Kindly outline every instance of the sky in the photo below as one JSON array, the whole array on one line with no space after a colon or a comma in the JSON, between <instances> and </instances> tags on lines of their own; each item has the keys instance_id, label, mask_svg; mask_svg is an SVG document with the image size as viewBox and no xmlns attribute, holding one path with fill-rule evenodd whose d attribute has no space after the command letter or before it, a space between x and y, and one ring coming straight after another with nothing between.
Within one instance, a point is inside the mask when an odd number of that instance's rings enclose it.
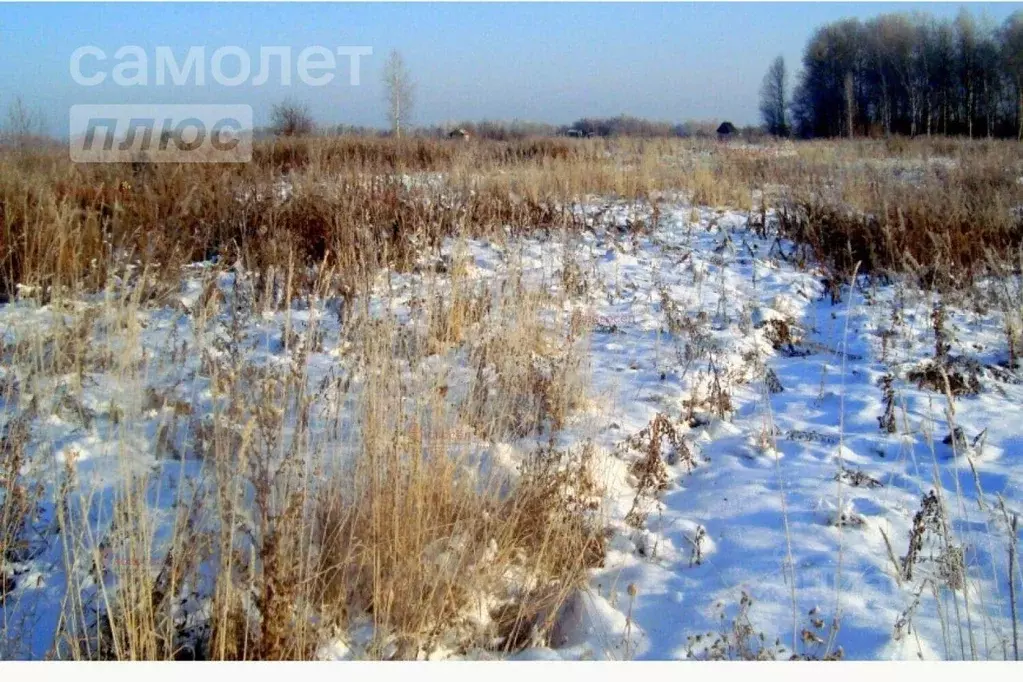
<instances>
[{"instance_id":1,"label":"sky","mask_svg":"<svg viewBox=\"0 0 1023 682\"><path fill-rule=\"evenodd\" d=\"M307 104L318 123L386 126L381 72L389 51L402 53L416 86L413 123L424 125L464 120L525 120L567 124L581 117L626 114L673 122L728 119L739 125L758 123L758 89L769 62L780 53L785 59L793 82L807 39L818 26L846 17L866 18L892 11L923 11L942 18L956 15L961 3L823 2L806 3L684 2L676 3L404 3L400 4L224 3L0 4L0 112L17 96L42 113L52 134L67 135L68 108L75 104L143 103L148 104L250 104L258 126L266 123L272 104L288 97ZM294 62L292 86L281 86L276 66L267 85L254 86L261 46L290 46L294 61L304 48L312 46L371 46L373 55L363 58L358 87L348 83L347 56L339 61L338 78L321 88L298 84ZM128 89L109 82L91 88L74 83L69 67L72 51L85 45L96 45L108 54L107 71L118 63L112 54L123 45L140 45L149 59L150 84ZM207 85L155 85L155 47L167 45L181 62L191 46L206 47ZM214 49L237 44L252 56L252 78L241 86L228 88L211 81L209 61ZM1023 3L968 3L971 12L1000 23ZM86 60L82 71L88 76L101 65Z\"/></svg>"}]
</instances>

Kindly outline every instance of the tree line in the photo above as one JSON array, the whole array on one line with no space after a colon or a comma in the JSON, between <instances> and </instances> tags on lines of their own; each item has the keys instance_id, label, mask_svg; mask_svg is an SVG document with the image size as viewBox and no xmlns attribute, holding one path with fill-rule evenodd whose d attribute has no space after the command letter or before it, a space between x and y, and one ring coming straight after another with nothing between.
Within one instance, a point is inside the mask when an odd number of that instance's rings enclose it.
<instances>
[{"instance_id":1,"label":"tree line","mask_svg":"<svg viewBox=\"0 0 1023 682\"><path fill-rule=\"evenodd\" d=\"M760 109L765 129L775 135L797 134L804 137L873 136L893 134L1023 138L1023 11L1015 13L999 26L986 19L978 20L964 8L953 20L941 20L925 14L884 14L864 22L857 19L845 19L817 28L804 50L801 70L790 102L786 101L785 65L781 57L773 61L762 84Z\"/></svg>"}]
</instances>

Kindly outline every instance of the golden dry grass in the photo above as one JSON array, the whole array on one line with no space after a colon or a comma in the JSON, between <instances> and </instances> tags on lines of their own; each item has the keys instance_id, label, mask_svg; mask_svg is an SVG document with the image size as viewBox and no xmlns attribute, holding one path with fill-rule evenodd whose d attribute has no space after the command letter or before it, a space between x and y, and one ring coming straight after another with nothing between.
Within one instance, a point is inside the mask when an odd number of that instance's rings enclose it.
<instances>
[{"instance_id":1,"label":"golden dry grass","mask_svg":"<svg viewBox=\"0 0 1023 682\"><path fill-rule=\"evenodd\" d=\"M499 240L511 231L581 229L572 205L599 196L653 203L676 193L698 204L727 205L761 214L775 209L779 228L840 276L859 263L861 272L881 274L940 262L946 275L966 278L985 270L1013 271L1019 264L1023 193L1018 143L937 140L787 143L752 147L672 140L532 140L505 142L315 138L260 144L249 166L73 165L52 152L0 158L0 295L49 304L55 321L2 350L6 365L20 368L37 386L0 385L5 404L18 404L23 421L9 421L0 441L0 554L20 552L40 493L25 468L24 449L35 418L52 410L85 424L97 416L77 399L85 376L103 372L138 398L106 412L123 442L118 483L103 489L79 478L73 457L66 461L53 493L67 592L52 654L85 659L292 659L313 657L324 641L348 635L369 619L373 634L364 656L413 658L438 648L510 650L547 637L559 606L604 556L591 452L538 448L514 476L480 467L478 444L554 432L584 403L583 326L544 292L474 280L457 256L424 293L417 326L369 314L368 297L381 267L415 271L444 237L487 236ZM333 297L351 311L339 350L350 372L329 389L310 387L303 363L319 342L315 325L297 334L286 323L280 334L296 372L245 363L239 327L263 314ZM139 311L172 303L184 264L216 259L199 301L183 312L196 344L155 358L143 352ZM202 471L192 486L177 488L170 520L151 505L156 479L134 466L133 438L146 410L164 415L154 448ZM181 362L179 353L201 356L216 410L195 415L191 404L146 384L158 364ZM463 354L470 376L465 395L455 395L442 374L409 383L403 371L429 357ZM315 437L306 426L328 395L331 403L350 405L353 428ZM229 270L248 277L245 291L223 292L215 277ZM21 406L17 394L52 387L58 377L67 389ZM229 339L214 349L199 340L218 324ZM185 430L191 452L172 452L174 430ZM81 307L80 293L104 292L101 303ZM112 522L100 533L91 522L100 508ZM5 622L3 636L12 641L23 633ZM189 601L204 604L197 613L182 610ZM347 451L343 467L328 455Z\"/></svg>"}]
</instances>

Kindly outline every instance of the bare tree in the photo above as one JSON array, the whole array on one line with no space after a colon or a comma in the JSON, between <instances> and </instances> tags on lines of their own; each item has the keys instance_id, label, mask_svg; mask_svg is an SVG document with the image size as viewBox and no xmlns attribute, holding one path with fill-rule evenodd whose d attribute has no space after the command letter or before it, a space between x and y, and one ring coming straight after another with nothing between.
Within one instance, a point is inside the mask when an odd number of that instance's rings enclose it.
<instances>
[{"instance_id":1,"label":"bare tree","mask_svg":"<svg viewBox=\"0 0 1023 682\"><path fill-rule=\"evenodd\" d=\"M863 22L845 20L826 25L815 32L804 51L801 74L793 94L792 119L800 135L838 136L855 133L915 135L919 133L979 136L1011 136L1023 138L1023 12L1009 17L998 31L989 19L976 20L965 10L953 19L939 19L923 14L885 14Z\"/></svg>"},{"instance_id":2,"label":"bare tree","mask_svg":"<svg viewBox=\"0 0 1023 682\"><path fill-rule=\"evenodd\" d=\"M314 128L314 122L307 106L289 99L274 105L271 111L271 127L275 135L282 136L294 136L310 134Z\"/></svg>"},{"instance_id":3,"label":"bare tree","mask_svg":"<svg viewBox=\"0 0 1023 682\"><path fill-rule=\"evenodd\" d=\"M962 91L963 117L965 121L968 135L972 139L974 135L974 125L977 95L978 45L980 41L979 30L973 17L964 6L958 14L954 23L957 38L959 75Z\"/></svg>"},{"instance_id":4,"label":"bare tree","mask_svg":"<svg viewBox=\"0 0 1023 682\"><path fill-rule=\"evenodd\" d=\"M1006 20L1001 33L1002 46L1001 50L1005 67L1012 84L1015 88L1017 103L1017 139L1023 140L1023 10L1015 13Z\"/></svg>"},{"instance_id":5,"label":"bare tree","mask_svg":"<svg viewBox=\"0 0 1023 682\"><path fill-rule=\"evenodd\" d=\"M855 131L854 125L855 111L854 84L854 77L852 69L845 72L844 82L845 94L845 107L847 122L846 126L847 134L850 139L854 137Z\"/></svg>"},{"instance_id":6,"label":"bare tree","mask_svg":"<svg viewBox=\"0 0 1023 682\"><path fill-rule=\"evenodd\" d=\"M760 111L766 129L769 134L783 137L789 135L789 128L786 117L786 70L783 57L779 55L772 63L764 77L760 92Z\"/></svg>"},{"instance_id":7,"label":"bare tree","mask_svg":"<svg viewBox=\"0 0 1023 682\"><path fill-rule=\"evenodd\" d=\"M385 90L388 118L392 132L397 137L401 136L403 128L407 127L411 117L415 87L403 58L397 51L392 51L384 67L383 78Z\"/></svg>"},{"instance_id":8,"label":"bare tree","mask_svg":"<svg viewBox=\"0 0 1023 682\"><path fill-rule=\"evenodd\" d=\"M21 150L29 146L33 141L43 137L46 126L41 111L29 109L19 95L9 104L0 139L5 144Z\"/></svg>"}]
</instances>

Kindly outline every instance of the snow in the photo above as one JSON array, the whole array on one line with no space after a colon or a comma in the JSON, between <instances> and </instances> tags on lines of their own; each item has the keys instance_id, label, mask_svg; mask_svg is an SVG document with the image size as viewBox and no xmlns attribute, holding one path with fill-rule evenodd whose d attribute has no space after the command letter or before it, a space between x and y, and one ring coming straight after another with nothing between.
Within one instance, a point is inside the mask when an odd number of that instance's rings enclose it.
<instances>
[{"instance_id":1,"label":"snow","mask_svg":"<svg viewBox=\"0 0 1023 682\"><path fill-rule=\"evenodd\" d=\"M531 283L559 290L569 260L587 280L570 304L591 322L587 350L588 402L557 437L559 448L590 441L598 448L607 522L613 531L604 567L592 571L589 591L574 594L562 609L550 643L514 654L513 659L675 659L700 655L692 637L722 633L749 594L748 617L753 631L793 652L822 656L840 647L848 659L954 658L1003 656L1010 632L1006 569L1007 533L996 500L1001 496L1010 512L1023 510L1018 454L1023 444L1023 388L1015 372L981 369L982 392L954 401L954 423L962 428L968 451L941 442L951 430L946 397L912 383L905 373L933 354L932 297L904 283L847 287L842 304L832 305L815 270L802 271L778 255L778 244L747 229L745 214L677 203L663 205L658 224L646 233L620 227L638 216L650 220L643 206L614 203L584 208L590 227L581 233L511 237L503 244L477 240L445 243L445 257L462 250L471 257L470 279L501 278L513 262ZM136 336L151 365L144 381L123 382L113 373L96 372L83 381L69 375L35 385L44 411L30 445L32 465L49 471L54 486L64 462L73 459L81 477L103 491L123 475L121 448L132 447L136 470L158 476L168 494L200 475L198 461L165 455L181 445L175 400L193 405L195 415L211 415L214 400L209 378L200 371L203 353L217 358L226 323L198 332L184 312L195 309L211 276L225 296L244 280L239 274L198 263L189 269L174 308L138 308L128 321L104 319L103 294L83 298L81 305L95 308L109 348L118 348L118 335ZM301 357L280 333L286 323L298 329L317 323L323 334L322 349L307 349L303 368L312 387L335 375L343 318L338 301L312 301L308 307L254 316L242 330L249 362L291 368ZM899 575L888 550L902 558L921 499L933 487L943 500L967 567L965 587L957 592L940 584L938 561L923 562L911 580ZM17 565L14 603L38 617L30 653L39 656L48 649L65 585L58 542ZM1004 321L996 308L965 297L947 308L953 354L974 357L984 368L1005 360ZM638 495L634 463L644 455L632 440L660 414L668 417L685 447L662 443L669 454L663 491ZM24 300L0 307L0 338L13 345L71 315ZM425 275L382 273L374 306L408 316ZM372 633L360 627L321 649L323 658L356 658ZM897 433L882 432L877 421L885 409L878 380L890 371L895 381ZM485 461L512 472L531 441L492 444ZM801 338L794 353L770 340L773 323L787 323ZM118 430L113 413L139 405L139 429ZM423 559L447 566L450 545L439 544ZM423 654L429 658L489 656L449 648ZM173 351L184 338L202 350L180 358ZM56 399L63 386L80 388L81 401ZM168 523L166 506L153 504L153 524ZM901 323L887 336L894 306L901 310ZM2 418L12 425L16 406L3 403ZM436 367L429 371L450 371L452 383L467 379L454 368ZM969 623L954 615L970 609Z\"/></svg>"}]
</instances>

